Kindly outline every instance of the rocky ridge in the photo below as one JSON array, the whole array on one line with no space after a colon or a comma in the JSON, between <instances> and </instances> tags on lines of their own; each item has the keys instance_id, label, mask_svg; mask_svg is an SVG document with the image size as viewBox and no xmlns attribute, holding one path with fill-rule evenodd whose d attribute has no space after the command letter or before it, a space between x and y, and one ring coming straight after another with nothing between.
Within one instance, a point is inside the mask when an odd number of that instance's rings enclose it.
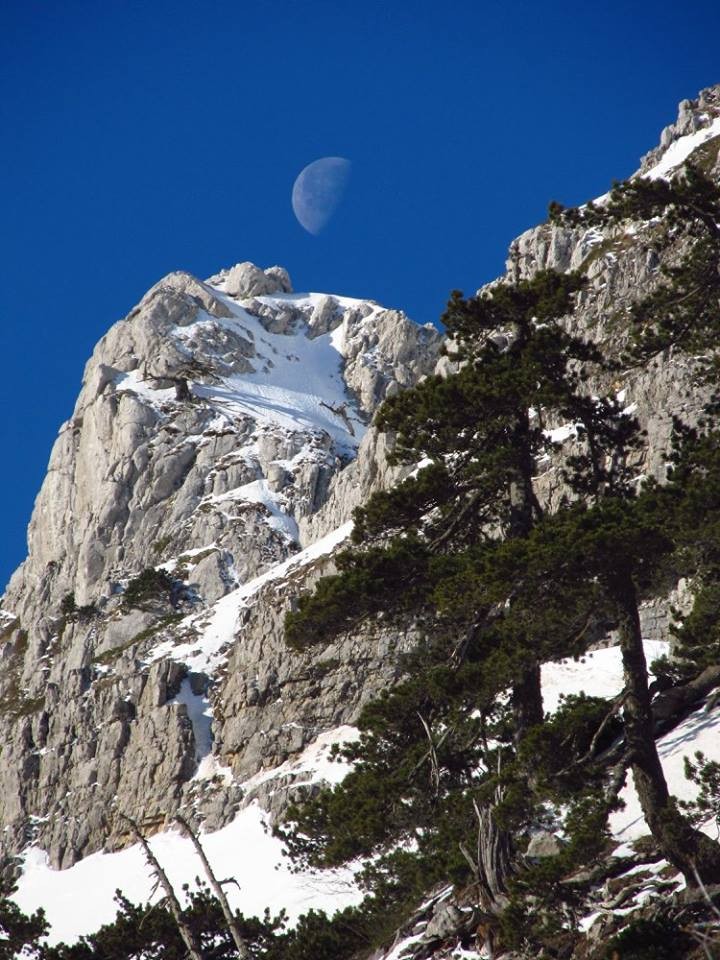
<instances>
[{"instance_id":1,"label":"rocky ridge","mask_svg":"<svg viewBox=\"0 0 720 960\"><path fill-rule=\"evenodd\" d=\"M366 427L381 400L434 369L441 336L373 302L319 294L293 294L286 271L241 263L204 283L186 273L173 273L154 286L131 313L104 336L87 365L73 416L60 430L30 524L28 558L12 578L2 604L4 675L0 697L5 718L0 796L6 854L16 853L30 838L48 851L54 866L66 866L100 846L125 842L113 825L112 809L121 809L154 829L181 804L193 815L201 798L211 827L231 818L241 793L231 775L192 781L213 740L217 764L244 776L284 760L324 729L352 718L360 702L393 676L387 640L359 654L356 643L328 652L324 668L287 655L281 636L282 610L275 581L263 589L263 576L295 556L295 580L317 575L324 553L303 564L302 547L311 542L310 522L365 443L354 482L366 491L390 476ZM189 718L211 713L218 704L212 732ZM347 521L354 501L339 506L338 522ZM228 595L231 601L216 623L216 604Z\"/></svg>"}]
</instances>

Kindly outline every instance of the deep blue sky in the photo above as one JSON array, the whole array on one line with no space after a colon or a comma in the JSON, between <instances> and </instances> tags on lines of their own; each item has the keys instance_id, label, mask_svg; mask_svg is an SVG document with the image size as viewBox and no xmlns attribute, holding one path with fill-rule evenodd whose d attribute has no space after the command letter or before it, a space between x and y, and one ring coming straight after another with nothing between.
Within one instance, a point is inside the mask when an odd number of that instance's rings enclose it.
<instances>
[{"instance_id":1,"label":"deep blue sky","mask_svg":"<svg viewBox=\"0 0 720 960\"><path fill-rule=\"evenodd\" d=\"M0 389L2 443L0 587L25 554L24 532L57 428L71 413L86 359L97 339L165 273L182 267L202 277L241 260L287 266L296 287L374 298L423 322L437 318L452 287L471 292L501 270L508 242L543 217L549 199L578 203L632 172L640 155L656 144L661 128L675 118L677 102L720 80L718 0L595 3L474 0L304 0L191 2L187 0L5 0L0 5L0 183L3 367ZM309 161L325 155L345 155L354 165L346 199L323 235L311 237L294 220L289 200L293 179Z\"/></svg>"}]
</instances>

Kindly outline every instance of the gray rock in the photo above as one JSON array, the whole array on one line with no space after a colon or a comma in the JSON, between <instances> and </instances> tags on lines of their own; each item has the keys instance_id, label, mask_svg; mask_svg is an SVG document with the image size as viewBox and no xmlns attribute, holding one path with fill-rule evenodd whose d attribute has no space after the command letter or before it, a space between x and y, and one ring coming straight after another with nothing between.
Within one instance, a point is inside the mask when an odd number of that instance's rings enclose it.
<instances>
[{"instance_id":1,"label":"gray rock","mask_svg":"<svg viewBox=\"0 0 720 960\"><path fill-rule=\"evenodd\" d=\"M331 296L324 296L315 305L309 320L309 335L314 337L323 335L329 332L342 322L342 312L336 299Z\"/></svg>"},{"instance_id":2,"label":"gray rock","mask_svg":"<svg viewBox=\"0 0 720 960\"><path fill-rule=\"evenodd\" d=\"M96 644L95 650L98 655L105 654L123 647L151 626L157 619L157 614L147 611L135 609L127 613L117 615L106 621L102 635L102 640Z\"/></svg>"},{"instance_id":3,"label":"gray rock","mask_svg":"<svg viewBox=\"0 0 720 960\"><path fill-rule=\"evenodd\" d=\"M250 262L244 262L234 265L227 274L225 285L226 292L232 296L242 299L281 292L290 292L291 286L289 276L283 268L273 267L263 271Z\"/></svg>"},{"instance_id":4,"label":"gray rock","mask_svg":"<svg viewBox=\"0 0 720 960\"><path fill-rule=\"evenodd\" d=\"M231 563L231 557L227 554L214 550L194 565L191 573L188 578L191 588L195 589L206 603L211 604L225 595L236 582L230 573Z\"/></svg>"},{"instance_id":5,"label":"gray rock","mask_svg":"<svg viewBox=\"0 0 720 960\"><path fill-rule=\"evenodd\" d=\"M443 940L456 935L463 922L463 914L456 905L443 903L439 905L425 929L423 937L424 941Z\"/></svg>"},{"instance_id":6,"label":"gray rock","mask_svg":"<svg viewBox=\"0 0 720 960\"><path fill-rule=\"evenodd\" d=\"M183 619L297 551L301 520L315 514L331 497L340 523L348 519L355 493L344 503L347 455L326 431L289 430L246 417L221 415L208 398L226 375L241 375L268 363L267 348L231 316L223 295L231 290L252 297L291 289L285 271L241 265L215 279L216 287L179 272L157 283L134 310L103 337L89 362L73 416L60 431L30 525L28 558L12 579L2 609L0 656L5 666L0 689L23 689L17 718L5 718L0 797L6 853L14 853L24 841L29 816L42 818L35 835L57 867L95 850L128 842L123 830L105 814L114 805L156 830L174 810L190 804L217 827L234 813L241 792L236 784L191 781L197 765L194 731L185 707L175 702L185 668L169 656L156 660L152 651L197 636ZM261 592L238 637L238 651L230 651L227 674L201 680L216 709L213 748L218 762L244 778L293 756L327 727L351 721L367 698L398 677L391 652L408 648L414 637L383 636L365 647L358 637L344 638L327 650L319 672L313 658L287 658L282 619L303 578L296 575L292 583ZM414 374L432 369L441 338L369 303L347 308L328 298L324 322L345 324L344 356L349 405L356 390L363 394L363 413L371 416L387 382L411 383ZM127 611L119 600L126 581L163 562L185 587L184 595ZM315 309L281 301L267 305L251 299L266 330L282 335L304 330L310 337ZM245 499L236 491L258 482L277 499L276 516L286 516L284 530L264 502ZM64 623L60 608L63 597L73 591L78 605L93 605L91 616ZM264 802L278 816L295 785L292 776L265 795ZM364 489L391 477L389 472L363 466ZM363 352L372 348L379 361L371 379L362 378ZM324 560L306 571L309 583L322 571ZM361 454L373 456L376 440Z\"/></svg>"},{"instance_id":7,"label":"gray rock","mask_svg":"<svg viewBox=\"0 0 720 960\"><path fill-rule=\"evenodd\" d=\"M264 272L266 276L277 283L276 292L292 293L293 289L290 277L286 269L280 266L273 266L266 269Z\"/></svg>"},{"instance_id":8,"label":"gray rock","mask_svg":"<svg viewBox=\"0 0 720 960\"><path fill-rule=\"evenodd\" d=\"M530 859L540 859L559 855L562 851L565 845L563 841L554 834L550 832L541 832L533 835L526 851L526 857Z\"/></svg>"}]
</instances>

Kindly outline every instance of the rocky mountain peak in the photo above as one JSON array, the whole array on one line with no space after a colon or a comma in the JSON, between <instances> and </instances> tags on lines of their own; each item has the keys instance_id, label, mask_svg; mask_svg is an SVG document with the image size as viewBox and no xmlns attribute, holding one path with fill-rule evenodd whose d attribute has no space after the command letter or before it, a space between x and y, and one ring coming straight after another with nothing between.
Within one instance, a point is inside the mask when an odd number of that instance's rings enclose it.
<instances>
[{"instance_id":1,"label":"rocky mountain peak","mask_svg":"<svg viewBox=\"0 0 720 960\"><path fill-rule=\"evenodd\" d=\"M66 866L95 848L119 842L105 816L114 803L141 818L189 803L209 791L215 824L229 819L239 796L231 775L209 789L215 767L230 764L247 773L283 760L336 719L350 720L359 702L395 668L374 656L338 655L337 693L319 702L301 676L309 670L287 656L282 639L283 603L250 612L292 569L311 577L344 536L357 493L387 481L387 468L370 421L380 401L434 369L442 337L432 326L418 327L403 314L372 301L320 293L293 293L287 270L244 262L203 281L185 272L170 273L151 288L136 307L103 336L87 364L75 410L59 432L28 530L29 557L12 577L0 614L5 673L0 680L0 707L5 719L0 795L5 853L16 853L32 834L55 866ZM238 631L244 632L242 661L227 667ZM332 512L319 527L311 522L331 502ZM278 685L291 684L295 692L280 696ZM267 730L279 731L268 747Z\"/></svg>"},{"instance_id":2,"label":"rocky mountain peak","mask_svg":"<svg viewBox=\"0 0 720 960\"><path fill-rule=\"evenodd\" d=\"M298 520L315 512L327 497L331 478L354 458L373 411L385 395L410 384L433 367L440 335L372 302L321 294L293 294L288 272L279 266L263 271L251 263L241 263L203 282L185 272L171 273L154 285L126 318L113 326L98 344L85 370L82 389L71 419L62 426L29 529L29 558L11 582L6 603L26 607L32 584L42 579L55 603L71 591L81 605L112 597L126 577L184 548L211 552L214 575L203 579L201 594L211 600L299 547Z\"/></svg>"},{"instance_id":3,"label":"rocky mountain peak","mask_svg":"<svg viewBox=\"0 0 720 960\"><path fill-rule=\"evenodd\" d=\"M677 120L663 129L658 146L646 154L642 159L639 171L642 176L656 166L672 145L682 138L703 131L709 134L713 130L720 133L717 122L720 118L720 83L701 90L696 99L685 99L679 103Z\"/></svg>"},{"instance_id":4,"label":"rocky mountain peak","mask_svg":"<svg viewBox=\"0 0 720 960\"><path fill-rule=\"evenodd\" d=\"M230 296L244 298L277 293L292 293L292 285L288 272L283 267L275 266L262 270L252 263L247 261L239 263L228 269L223 270L209 279L207 283L222 289Z\"/></svg>"}]
</instances>

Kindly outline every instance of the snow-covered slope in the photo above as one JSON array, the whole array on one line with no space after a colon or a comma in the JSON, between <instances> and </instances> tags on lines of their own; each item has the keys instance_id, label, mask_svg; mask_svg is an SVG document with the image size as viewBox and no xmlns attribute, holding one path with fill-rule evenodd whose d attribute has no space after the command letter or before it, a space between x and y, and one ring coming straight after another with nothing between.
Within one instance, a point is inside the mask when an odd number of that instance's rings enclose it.
<instances>
[{"instance_id":1,"label":"snow-covered slope","mask_svg":"<svg viewBox=\"0 0 720 960\"><path fill-rule=\"evenodd\" d=\"M268 906L274 915L285 909L290 923L311 909L333 912L363 899L354 881L352 869L297 873L282 852L282 843L272 835L268 817L256 802L242 809L231 823L217 831L201 835L202 845L217 877L236 879L237 885L228 885L227 892L231 905L249 916L262 916ZM117 889L136 903L156 902L162 898L161 892L154 891L155 879L138 844L117 852L92 854L63 872L50 868L47 855L40 847L29 846L22 856L22 873L14 899L27 913L43 906L51 927L48 943L72 942L114 919L117 910L114 898ZM194 884L194 877L205 875L191 842L177 830L166 830L150 838L150 846L179 895L183 884ZM305 775L304 783L339 779L341 765L326 760L330 742L340 741L353 733L348 727L328 734L298 757L294 766Z\"/></svg>"},{"instance_id":2,"label":"snow-covered slope","mask_svg":"<svg viewBox=\"0 0 720 960\"><path fill-rule=\"evenodd\" d=\"M201 312L192 323L175 329L172 334L193 357L204 342L222 342L222 330L251 344L254 350L243 373L228 372L217 384L194 384L193 393L209 402L216 410L223 426L238 417L252 417L258 425L272 424L286 430L307 432L310 437L321 430L331 436L341 454L353 455L365 431L365 424L357 403L348 396L348 389L342 375L342 346L348 324L348 312L366 304L362 301L336 297L338 326L332 331L311 338L314 310L329 299L323 294L265 296L257 299L275 317L285 308L290 308L282 332L273 332L273 324L265 324L246 308L218 290L219 299L230 311L230 317L215 318ZM372 326L374 315L383 311L377 304L362 320ZM348 410L343 418L339 410Z\"/></svg>"},{"instance_id":3,"label":"snow-covered slope","mask_svg":"<svg viewBox=\"0 0 720 960\"><path fill-rule=\"evenodd\" d=\"M227 827L201 837L216 874L236 877L240 888L230 887L232 904L246 914L261 916L267 906L275 913L287 908L291 921L313 907L330 912L361 900L351 870L293 874L278 842L268 831L267 816L255 802L243 809ZM44 905L53 930L49 942L71 941L115 917L114 892L118 888L135 903L147 900L154 884L140 848L136 845L122 851L93 854L66 871L51 870L45 853L38 847L29 847L23 856L23 871L15 901L28 912ZM614 697L623 686L619 647L598 649L579 660L565 660L543 666L543 693L546 710L553 712L563 697L583 692L591 696ZM671 792L687 799L696 793L684 776L683 758L701 750L710 759L720 761L720 704L708 709L703 705L659 741L659 749ZM249 794L261 785L281 784L288 775L297 776L296 785L340 781L348 768L328 757L331 745L356 738L353 727L342 727L325 732L288 763L256 775L242 785ZM173 829L154 835L150 845L177 888L201 872L190 842ZM618 842L616 857L631 851L628 842L647 833L630 776L621 796L625 807L611 816L611 829ZM645 648L648 661L667 653L666 642L646 641ZM404 954L399 943L386 959ZM708 822L704 828L711 834L715 826ZM600 915L589 915L587 926ZM409 939L402 946L411 947Z\"/></svg>"}]
</instances>

